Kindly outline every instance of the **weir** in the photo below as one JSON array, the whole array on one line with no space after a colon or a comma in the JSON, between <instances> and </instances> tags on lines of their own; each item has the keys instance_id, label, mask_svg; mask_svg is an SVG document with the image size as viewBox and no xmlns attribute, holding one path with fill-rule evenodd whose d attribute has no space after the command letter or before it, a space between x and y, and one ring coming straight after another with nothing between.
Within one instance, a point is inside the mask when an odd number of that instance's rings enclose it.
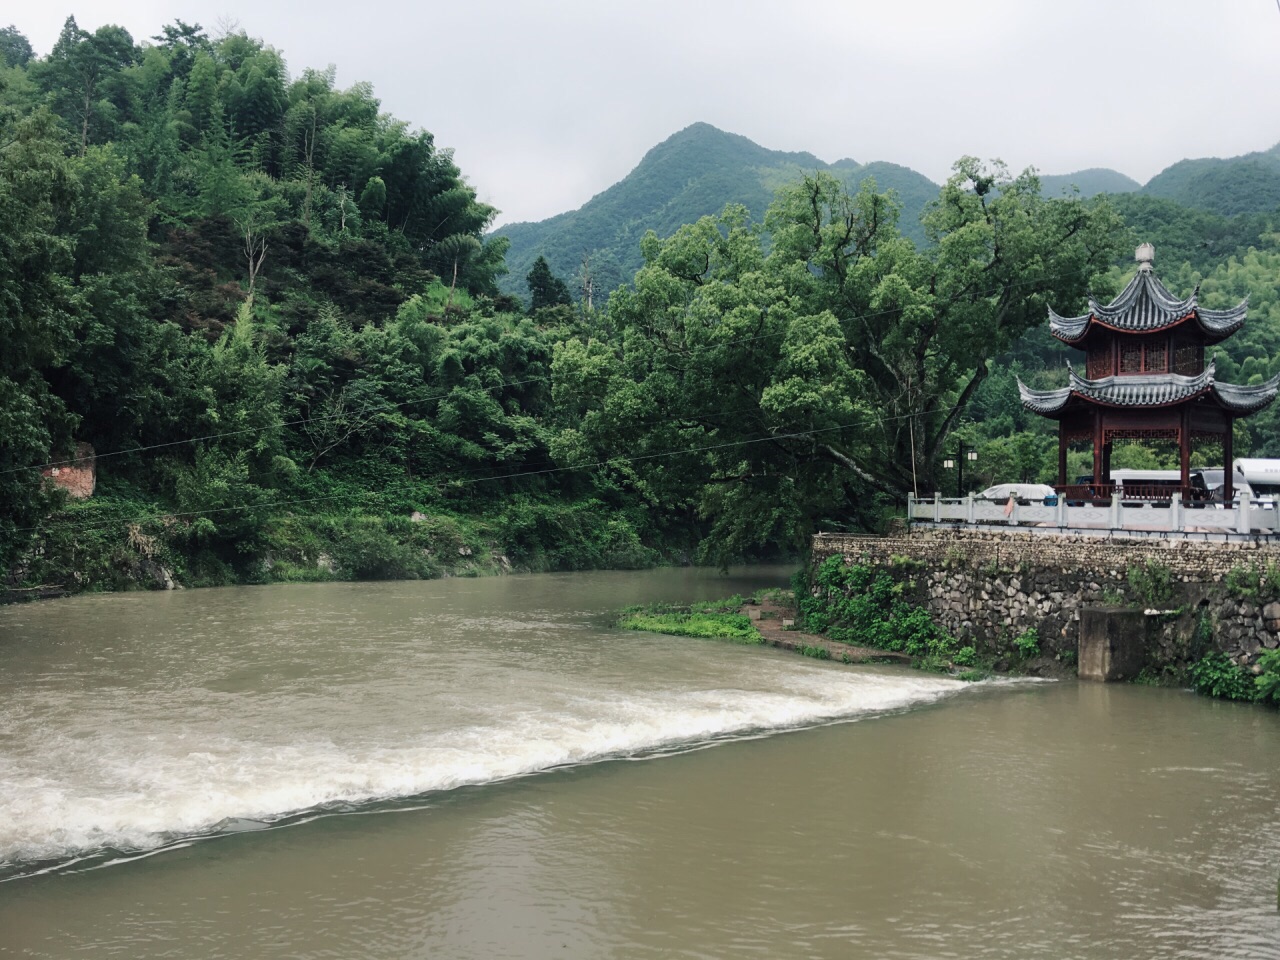
<instances>
[{"instance_id":1,"label":"weir","mask_svg":"<svg viewBox=\"0 0 1280 960\"><path fill-rule=\"evenodd\" d=\"M815 568L831 556L884 569L903 585L904 597L926 609L941 628L998 658L1011 650L1014 639L1033 631L1038 641L1040 672L1068 672L1078 664L1081 679L1129 679L1143 671L1152 676L1180 673L1207 653L1220 651L1237 664L1252 669L1262 652L1280 645L1280 547L1267 540L1213 542L1062 533L1048 536L997 528L915 528L885 537L819 533L812 540L811 561Z\"/></svg>"}]
</instances>

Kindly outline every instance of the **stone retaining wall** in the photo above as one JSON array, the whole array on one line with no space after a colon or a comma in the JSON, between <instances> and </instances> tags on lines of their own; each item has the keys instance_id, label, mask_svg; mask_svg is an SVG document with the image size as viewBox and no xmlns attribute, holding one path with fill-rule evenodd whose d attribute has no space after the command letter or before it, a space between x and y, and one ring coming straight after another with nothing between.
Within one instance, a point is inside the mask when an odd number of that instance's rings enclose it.
<instances>
[{"instance_id":1,"label":"stone retaining wall","mask_svg":"<svg viewBox=\"0 0 1280 960\"><path fill-rule=\"evenodd\" d=\"M1147 610L1147 668L1154 672L1180 671L1212 649L1220 650L1241 665L1252 666L1261 650L1280 646L1280 603L1267 601L1277 593L1269 579L1280 579L1280 546L1259 541L1217 542L1059 536L938 529L884 537L818 534L811 545L814 566L833 555L892 570L898 578L911 581L913 600L925 606L944 629L997 656L1008 650L1013 637L1035 628L1045 657L1072 663L1078 646L1080 611L1086 605L1118 603ZM1146 572L1170 579L1169 596L1154 600L1142 581ZM1263 575L1262 589L1257 590L1257 572ZM1274 578L1264 577L1271 566Z\"/></svg>"}]
</instances>

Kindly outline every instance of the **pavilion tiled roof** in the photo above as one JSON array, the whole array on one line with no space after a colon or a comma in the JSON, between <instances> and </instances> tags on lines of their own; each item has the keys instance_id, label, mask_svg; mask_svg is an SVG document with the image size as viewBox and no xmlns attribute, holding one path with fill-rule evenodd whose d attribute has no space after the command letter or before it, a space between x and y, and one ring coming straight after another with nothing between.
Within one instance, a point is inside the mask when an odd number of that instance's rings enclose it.
<instances>
[{"instance_id":1,"label":"pavilion tiled roof","mask_svg":"<svg viewBox=\"0 0 1280 960\"><path fill-rule=\"evenodd\" d=\"M1176 299L1149 269L1140 269L1133 279L1111 303L1103 305L1090 298L1088 313L1074 317L1063 317L1049 310L1051 332L1058 339L1073 345L1081 344L1092 325L1097 324L1119 331L1145 333L1166 329L1186 320L1192 320L1198 324L1210 344L1227 338L1242 326L1246 318L1247 298L1235 307L1227 310L1206 310L1198 306L1198 288L1186 299Z\"/></svg>"},{"instance_id":2,"label":"pavilion tiled roof","mask_svg":"<svg viewBox=\"0 0 1280 960\"><path fill-rule=\"evenodd\" d=\"M1211 361L1204 371L1194 377L1172 373L1120 375L1091 380L1079 376L1069 365L1069 385L1055 390L1034 390L1017 381L1023 405L1032 412L1051 417L1061 414L1073 400L1113 407L1143 408L1160 407L1187 401L1204 394L1211 394L1222 407L1236 415L1246 415L1262 409L1272 402L1280 389L1280 374L1260 385L1246 386L1218 383L1215 378L1215 364Z\"/></svg>"}]
</instances>

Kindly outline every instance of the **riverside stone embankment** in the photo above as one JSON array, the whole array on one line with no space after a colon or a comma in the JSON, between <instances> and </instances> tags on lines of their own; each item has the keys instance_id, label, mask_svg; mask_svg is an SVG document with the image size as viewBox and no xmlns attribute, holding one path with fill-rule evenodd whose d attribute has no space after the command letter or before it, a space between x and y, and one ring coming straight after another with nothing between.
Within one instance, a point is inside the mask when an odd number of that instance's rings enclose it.
<instances>
[{"instance_id":1,"label":"riverside stone embankment","mask_svg":"<svg viewBox=\"0 0 1280 960\"><path fill-rule=\"evenodd\" d=\"M920 530L888 537L818 534L812 542L814 568L831 555L886 569L910 585L909 598L926 608L940 627L990 653L999 654L1013 637L1035 629L1043 656L1073 663L1079 643L1082 612L1087 606L1125 607L1145 612L1144 666L1150 674L1178 673L1208 652L1219 650L1240 666L1252 667L1263 650L1280 647L1280 548L1262 541L1220 542L1056 536L946 529Z\"/></svg>"}]
</instances>

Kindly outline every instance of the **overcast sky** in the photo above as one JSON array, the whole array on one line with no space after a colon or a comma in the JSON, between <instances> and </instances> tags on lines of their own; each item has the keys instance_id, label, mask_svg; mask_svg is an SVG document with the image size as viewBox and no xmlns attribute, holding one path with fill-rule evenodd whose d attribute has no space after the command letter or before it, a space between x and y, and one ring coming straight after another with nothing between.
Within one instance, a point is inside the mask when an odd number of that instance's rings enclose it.
<instances>
[{"instance_id":1,"label":"overcast sky","mask_svg":"<svg viewBox=\"0 0 1280 960\"><path fill-rule=\"evenodd\" d=\"M40 56L48 53L68 13L86 30L116 22L142 41L176 18L199 23L212 32L233 23L282 52L292 72L335 64L339 86L370 80L386 111L434 133L438 145L449 147L481 198L502 210L500 222L541 219L577 207L627 174L649 148L693 122L705 121L773 149L811 152L823 160L885 160L907 165L940 182L961 154L1001 158L1017 170L1030 164L1049 174L1107 165L1143 182L1183 156L1234 156L1280 142L1280 6L1276 0L910 0L785 2L668 0L616 3L605 0L419 0L297 0L81 0L68 4L45 0L0 12L26 34Z\"/></svg>"}]
</instances>

